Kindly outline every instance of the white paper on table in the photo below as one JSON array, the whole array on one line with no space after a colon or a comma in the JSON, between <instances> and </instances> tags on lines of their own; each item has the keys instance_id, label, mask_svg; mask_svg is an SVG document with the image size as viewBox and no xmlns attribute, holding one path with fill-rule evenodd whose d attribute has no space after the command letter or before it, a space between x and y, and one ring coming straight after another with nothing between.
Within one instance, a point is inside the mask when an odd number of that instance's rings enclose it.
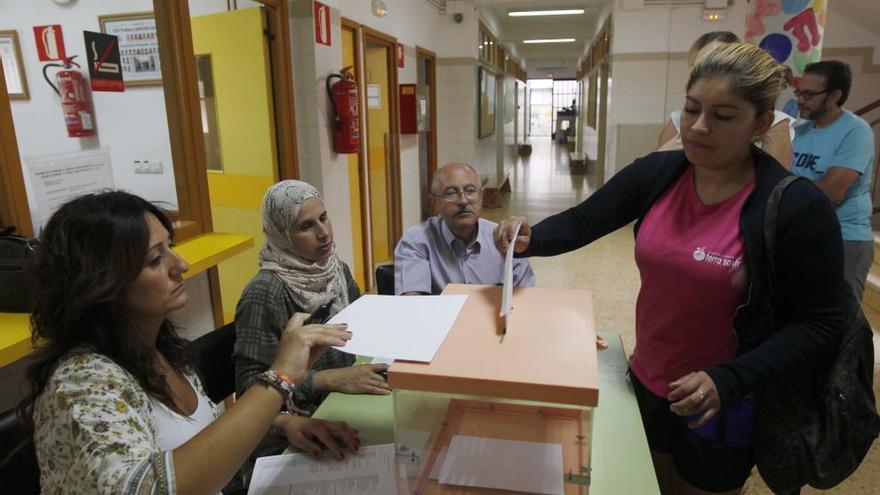
<instances>
[{"instance_id":1,"label":"white paper on table","mask_svg":"<svg viewBox=\"0 0 880 495\"><path fill-rule=\"evenodd\" d=\"M389 365L393 364L394 360L393 358L378 357L374 357L371 362L371 364L385 364Z\"/></svg>"},{"instance_id":2,"label":"white paper on table","mask_svg":"<svg viewBox=\"0 0 880 495\"><path fill-rule=\"evenodd\" d=\"M451 328L468 296L464 295L430 296L403 296L363 295L336 315L327 323L345 323L354 336L344 347L338 347L341 351L362 356L383 356L387 358L425 362L431 361Z\"/></svg>"},{"instance_id":3,"label":"white paper on table","mask_svg":"<svg viewBox=\"0 0 880 495\"><path fill-rule=\"evenodd\" d=\"M562 444L556 444L495 439L480 437L454 435L450 444L438 480L442 484L499 489L520 492L559 495L563 494L563 477Z\"/></svg>"},{"instance_id":4,"label":"white paper on table","mask_svg":"<svg viewBox=\"0 0 880 495\"><path fill-rule=\"evenodd\" d=\"M384 495L396 493L395 462L395 452L394 443L360 448L358 453L348 455L344 460L340 461L327 457L315 459L306 454L290 454L262 457L257 459L248 491L248 495L287 495L291 493L300 493L306 495L330 494L361 495Z\"/></svg>"},{"instance_id":5,"label":"white paper on table","mask_svg":"<svg viewBox=\"0 0 880 495\"><path fill-rule=\"evenodd\" d=\"M513 271L514 249L517 236L521 227L521 222L516 227L513 238L508 247L505 258L503 281L502 298L500 316L505 317L505 328L506 326L506 318L512 311Z\"/></svg>"}]
</instances>

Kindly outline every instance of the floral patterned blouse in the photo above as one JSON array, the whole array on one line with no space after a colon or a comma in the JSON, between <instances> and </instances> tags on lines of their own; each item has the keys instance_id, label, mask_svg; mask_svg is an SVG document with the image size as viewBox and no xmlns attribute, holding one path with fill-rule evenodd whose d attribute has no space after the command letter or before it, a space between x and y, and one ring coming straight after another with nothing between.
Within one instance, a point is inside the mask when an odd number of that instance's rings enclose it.
<instances>
[{"instance_id":1,"label":"floral patterned blouse","mask_svg":"<svg viewBox=\"0 0 880 495\"><path fill-rule=\"evenodd\" d=\"M35 430L34 441L41 474L42 494L69 493L114 494L173 494L177 491L171 450L164 452L159 449L152 401L133 376L105 355L87 352L63 357L35 404L34 413ZM202 384L195 375L186 374L203 395Z\"/></svg>"}]
</instances>

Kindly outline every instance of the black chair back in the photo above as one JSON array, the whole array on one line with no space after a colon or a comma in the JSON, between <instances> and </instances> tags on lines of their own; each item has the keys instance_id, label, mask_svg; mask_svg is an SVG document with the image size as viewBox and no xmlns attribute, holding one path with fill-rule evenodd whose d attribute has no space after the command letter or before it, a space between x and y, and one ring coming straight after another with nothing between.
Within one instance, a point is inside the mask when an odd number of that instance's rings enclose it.
<instances>
[{"instance_id":1,"label":"black chair back","mask_svg":"<svg viewBox=\"0 0 880 495\"><path fill-rule=\"evenodd\" d=\"M376 281L378 294L383 295L394 295L395 292L394 287L394 264L387 264L383 265L379 265L376 269Z\"/></svg>"},{"instance_id":2,"label":"black chair back","mask_svg":"<svg viewBox=\"0 0 880 495\"><path fill-rule=\"evenodd\" d=\"M17 416L15 409L0 413L0 492L27 495L40 494L40 473L33 441L33 434Z\"/></svg>"},{"instance_id":3,"label":"black chair back","mask_svg":"<svg viewBox=\"0 0 880 495\"><path fill-rule=\"evenodd\" d=\"M214 331L208 333L191 342L189 345L193 347L197 355L197 363L203 379L203 385L208 396L214 403L219 403L235 392L235 377L234 364L232 358L235 342L235 332L234 321Z\"/></svg>"}]
</instances>

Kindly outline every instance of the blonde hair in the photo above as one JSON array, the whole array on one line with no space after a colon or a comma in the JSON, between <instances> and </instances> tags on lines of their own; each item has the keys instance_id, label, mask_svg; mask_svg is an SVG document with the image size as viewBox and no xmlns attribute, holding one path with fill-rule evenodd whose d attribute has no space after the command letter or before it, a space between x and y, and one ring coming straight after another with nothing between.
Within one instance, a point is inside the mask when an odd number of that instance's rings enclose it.
<instances>
[{"instance_id":1,"label":"blonde hair","mask_svg":"<svg viewBox=\"0 0 880 495\"><path fill-rule=\"evenodd\" d=\"M712 31L704 34L697 38L691 46L688 55L688 65L692 67L695 63L698 53L705 47L711 43L716 42L725 44L739 42L741 42L737 35L729 31Z\"/></svg>"},{"instance_id":2,"label":"blonde hair","mask_svg":"<svg viewBox=\"0 0 880 495\"><path fill-rule=\"evenodd\" d=\"M759 115L774 108L778 95L788 84L791 72L788 68L778 63L765 51L754 45L738 42L724 45L716 49L693 67L686 87L688 91L697 80L709 78L721 78L729 80L731 90L753 104Z\"/></svg>"}]
</instances>

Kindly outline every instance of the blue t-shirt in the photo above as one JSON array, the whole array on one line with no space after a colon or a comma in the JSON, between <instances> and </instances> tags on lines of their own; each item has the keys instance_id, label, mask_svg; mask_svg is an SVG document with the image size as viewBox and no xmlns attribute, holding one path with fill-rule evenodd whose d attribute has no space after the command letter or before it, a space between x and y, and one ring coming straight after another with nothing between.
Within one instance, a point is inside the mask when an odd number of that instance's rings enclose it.
<instances>
[{"instance_id":1,"label":"blue t-shirt","mask_svg":"<svg viewBox=\"0 0 880 495\"><path fill-rule=\"evenodd\" d=\"M867 122L849 111L845 111L838 119L825 128L815 128L812 121L807 121L797 127L793 145L793 173L818 182L830 167L839 167L854 170L860 174L847 191L844 200L837 208L837 212L843 239L854 241L870 241L874 239L870 224L870 217L872 213L872 201L870 195L870 187L875 156L875 144L873 132Z\"/></svg>"}]
</instances>

